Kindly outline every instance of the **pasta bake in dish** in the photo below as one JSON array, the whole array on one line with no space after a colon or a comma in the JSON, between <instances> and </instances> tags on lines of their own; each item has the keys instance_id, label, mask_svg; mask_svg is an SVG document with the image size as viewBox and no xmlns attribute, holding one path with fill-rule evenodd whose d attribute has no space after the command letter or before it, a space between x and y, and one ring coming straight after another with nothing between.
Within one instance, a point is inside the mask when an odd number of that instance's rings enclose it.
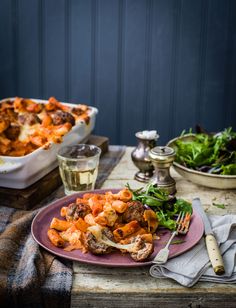
<instances>
[{"instance_id":1,"label":"pasta bake in dish","mask_svg":"<svg viewBox=\"0 0 236 308\"><path fill-rule=\"evenodd\" d=\"M7 98L0 101L0 187L24 189L34 183L52 170L58 165L56 155L61 146L65 146L85 142L88 138L95 126L96 115L99 111L95 107L79 104L71 104L58 101L56 98L52 97L47 100L33 99L17 98Z\"/></svg>"},{"instance_id":2,"label":"pasta bake in dish","mask_svg":"<svg viewBox=\"0 0 236 308\"><path fill-rule=\"evenodd\" d=\"M74 125L80 120L84 120L88 124L90 119L89 114L90 107L83 105L79 105L75 107L66 106L57 101L55 97L51 97L46 104L40 103L33 100L16 97L14 100L7 100L0 105L0 155L9 156L23 156L32 152L39 147L48 148L51 142L56 143L61 143L64 135L69 132Z\"/></svg>"}]
</instances>

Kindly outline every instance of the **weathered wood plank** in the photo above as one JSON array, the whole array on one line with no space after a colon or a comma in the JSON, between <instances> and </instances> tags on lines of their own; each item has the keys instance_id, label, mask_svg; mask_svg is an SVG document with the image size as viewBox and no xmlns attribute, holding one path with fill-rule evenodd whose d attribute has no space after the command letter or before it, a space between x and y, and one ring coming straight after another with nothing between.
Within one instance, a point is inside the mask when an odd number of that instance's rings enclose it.
<instances>
[{"instance_id":1,"label":"weathered wood plank","mask_svg":"<svg viewBox=\"0 0 236 308\"><path fill-rule=\"evenodd\" d=\"M206 307L210 308L235 307L235 303L232 301L236 299L236 295L232 295L232 298L225 298L218 294L210 294L202 293L200 294L187 296L182 294L165 294L161 295L153 294L149 294L145 297L142 293L133 293L128 295L124 293L110 294L109 293L103 294L90 294L89 296L85 293L82 292L77 298L76 300L72 300L71 307L88 307L105 308L107 307L118 308L122 307L127 308L134 308L132 307L143 308L151 307L180 308L186 307L197 308Z\"/></svg>"},{"instance_id":2,"label":"weathered wood plank","mask_svg":"<svg viewBox=\"0 0 236 308\"><path fill-rule=\"evenodd\" d=\"M236 285L226 285L211 283L198 283L194 288L186 288L169 279L155 279L149 275L149 266L133 268L114 268L83 264L78 262L74 262L74 272L75 276L74 280L73 291L75 293L79 292L96 293L108 292L121 293L149 293L161 294L166 293L187 293L185 294L201 293L205 292L214 294L215 293L223 294L227 292L227 294L236 294Z\"/></svg>"}]
</instances>

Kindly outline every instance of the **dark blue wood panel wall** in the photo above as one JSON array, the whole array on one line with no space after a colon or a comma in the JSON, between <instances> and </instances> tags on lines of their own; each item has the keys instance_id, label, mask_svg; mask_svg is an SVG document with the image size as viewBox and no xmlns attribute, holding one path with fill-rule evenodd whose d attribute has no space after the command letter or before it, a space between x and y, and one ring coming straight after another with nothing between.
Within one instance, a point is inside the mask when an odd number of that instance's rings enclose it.
<instances>
[{"instance_id":1,"label":"dark blue wood panel wall","mask_svg":"<svg viewBox=\"0 0 236 308\"><path fill-rule=\"evenodd\" d=\"M176 136L183 130L200 124L212 132L231 126L236 130L236 0L230 0L14 0L0 0L0 97L18 96L44 98L54 95L60 100L76 103L84 103L96 106L99 110L95 133L110 136L111 143L124 144L136 144L134 133L144 129L156 129L161 136L160 143L164 144L167 140Z\"/></svg>"}]
</instances>

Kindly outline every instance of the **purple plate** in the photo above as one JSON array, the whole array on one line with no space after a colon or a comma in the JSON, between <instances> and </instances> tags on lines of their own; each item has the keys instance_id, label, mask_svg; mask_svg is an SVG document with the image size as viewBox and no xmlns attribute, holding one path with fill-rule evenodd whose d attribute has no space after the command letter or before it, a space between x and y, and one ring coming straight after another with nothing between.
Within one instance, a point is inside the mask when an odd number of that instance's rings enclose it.
<instances>
[{"instance_id":1,"label":"purple plate","mask_svg":"<svg viewBox=\"0 0 236 308\"><path fill-rule=\"evenodd\" d=\"M71 203L75 201L77 197L82 197L83 193L79 193L59 199L41 210L35 217L32 223L31 230L33 237L38 244L50 252L58 256L68 259L85 263L113 267L138 267L152 264L152 260L160 249L164 247L170 235L170 231L166 229L158 229L157 235L161 238L154 241L154 253L144 262L136 262L127 254L122 254L118 251L110 254L97 256L90 253L83 253L79 250L74 250L70 252L65 251L52 245L47 236L47 232L53 217L61 218L60 214L60 210L63 206L67 206ZM199 242L203 234L204 228L201 218L197 212L193 210L189 232L184 236L178 236L173 240L183 240L183 243L179 244L170 245L170 258L177 256L190 249ZM111 191L115 193L121 189L106 189L104 190L94 190L93 193L104 193L107 191Z\"/></svg>"}]
</instances>

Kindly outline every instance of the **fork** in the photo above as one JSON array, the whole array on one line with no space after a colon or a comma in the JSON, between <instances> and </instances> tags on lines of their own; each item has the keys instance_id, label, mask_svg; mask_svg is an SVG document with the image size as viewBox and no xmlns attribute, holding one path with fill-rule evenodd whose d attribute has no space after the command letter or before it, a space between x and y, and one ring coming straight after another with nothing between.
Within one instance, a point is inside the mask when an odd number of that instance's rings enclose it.
<instances>
[{"instance_id":1,"label":"fork","mask_svg":"<svg viewBox=\"0 0 236 308\"><path fill-rule=\"evenodd\" d=\"M190 219L191 219L191 215L190 213L180 212L177 218L176 223L176 229L172 234L165 247L159 251L155 257L152 261L154 263L159 264L163 264L167 262L169 254L169 247L174 237L179 234L183 234L183 235L187 233L189 229Z\"/></svg>"}]
</instances>

